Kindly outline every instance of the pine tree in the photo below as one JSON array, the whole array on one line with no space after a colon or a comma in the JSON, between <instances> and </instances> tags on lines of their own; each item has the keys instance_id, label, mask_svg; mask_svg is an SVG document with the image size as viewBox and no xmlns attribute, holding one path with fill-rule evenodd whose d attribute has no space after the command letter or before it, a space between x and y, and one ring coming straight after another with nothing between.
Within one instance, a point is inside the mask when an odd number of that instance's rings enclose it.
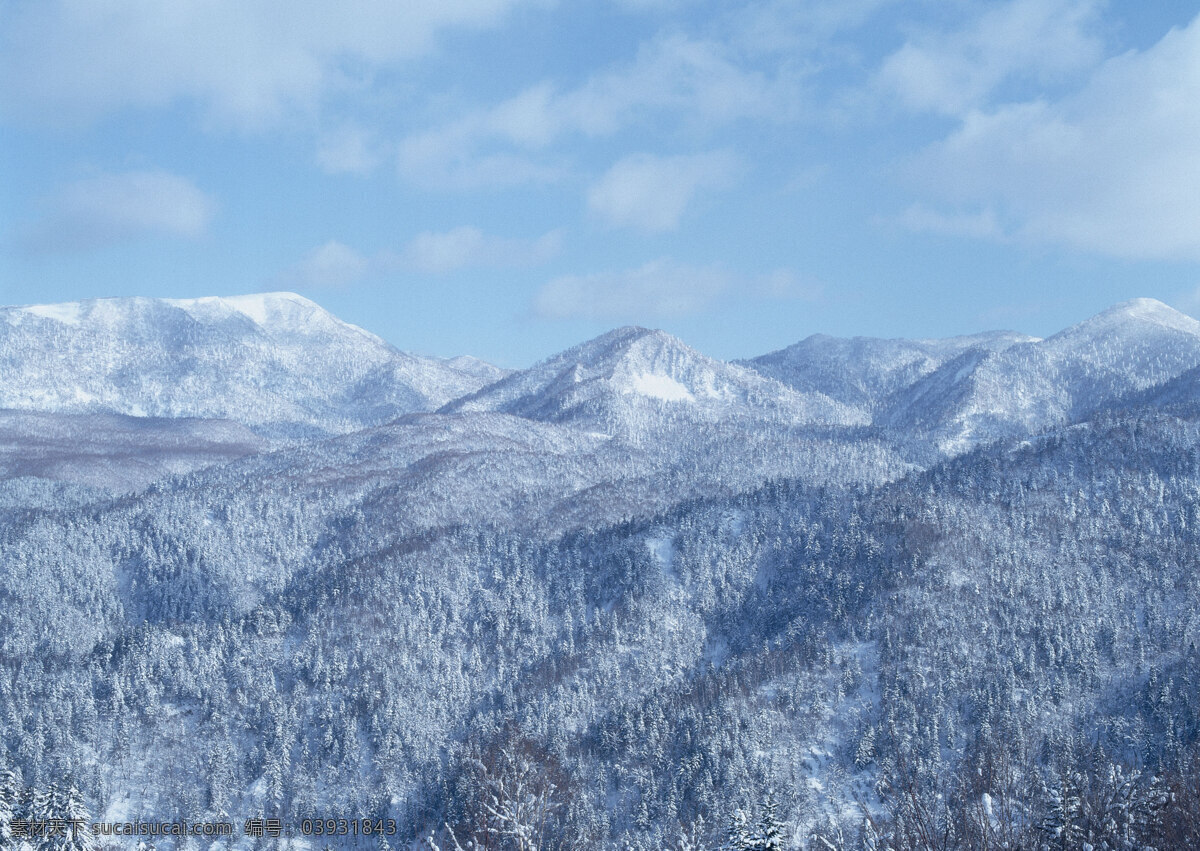
<instances>
[{"instance_id":1,"label":"pine tree","mask_svg":"<svg viewBox=\"0 0 1200 851\"><path fill-rule=\"evenodd\" d=\"M56 816L54 812L52 803L58 788L53 784L49 791L30 789L25 792L25 814L33 826L31 844L35 849L49 849L51 840L48 836L48 827Z\"/></svg>"},{"instance_id":2,"label":"pine tree","mask_svg":"<svg viewBox=\"0 0 1200 851\"><path fill-rule=\"evenodd\" d=\"M773 793L769 793L764 805L756 837L756 851L783 851L783 841L781 831L782 826L777 817L777 804Z\"/></svg>"},{"instance_id":3,"label":"pine tree","mask_svg":"<svg viewBox=\"0 0 1200 851\"><path fill-rule=\"evenodd\" d=\"M725 840L721 847L721 851L752 851L752 843L746 814L739 808L731 815L726 832Z\"/></svg>"},{"instance_id":4,"label":"pine tree","mask_svg":"<svg viewBox=\"0 0 1200 851\"><path fill-rule=\"evenodd\" d=\"M19 814L19 800L21 784L18 776L9 769L3 769L0 773L0 848L12 848L12 820Z\"/></svg>"},{"instance_id":5,"label":"pine tree","mask_svg":"<svg viewBox=\"0 0 1200 851\"><path fill-rule=\"evenodd\" d=\"M59 809L60 816L67 821L68 838L65 843L59 846L66 851L94 851L98 846L97 840L91 831L91 822L90 815L84 803L82 793L72 784L62 796L62 803Z\"/></svg>"},{"instance_id":6,"label":"pine tree","mask_svg":"<svg viewBox=\"0 0 1200 851\"><path fill-rule=\"evenodd\" d=\"M1050 790L1047 814L1039 826L1040 830L1049 835L1052 848L1068 849L1077 847L1085 837L1085 833L1080 823L1084 814L1084 806L1081 794L1081 776L1069 771L1056 787Z\"/></svg>"}]
</instances>

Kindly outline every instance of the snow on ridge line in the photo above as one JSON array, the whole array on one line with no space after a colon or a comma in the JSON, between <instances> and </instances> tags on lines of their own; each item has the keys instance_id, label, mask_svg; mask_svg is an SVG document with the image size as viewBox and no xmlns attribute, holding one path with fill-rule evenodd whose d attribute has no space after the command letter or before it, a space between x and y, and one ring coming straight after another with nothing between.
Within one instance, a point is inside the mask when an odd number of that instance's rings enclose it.
<instances>
[{"instance_id":1,"label":"snow on ridge line","mask_svg":"<svg viewBox=\"0 0 1200 851\"><path fill-rule=\"evenodd\" d=\"M0 313L37 316L67 325L79 326L96 315L97 308L105 312L101 315L112 317L124 307L156 304L181 310L200 321L211 320L214 314L235 313L245 317L264 330L289 330L299 332L327 330L334 327L355 333L380 346L392 347L376 335L358 326L338 318L313 301L290 291L228 296L204 296L192 298L164 298L137 296L86 299L69 302L0 307Z\"/></svg>"},{"instance_id":2,"label":"snow on ridge line","mask_svg":"<svg viewBox=\"0 0 1200 851\"><path fill-rule=\"evenodd\" d=\"M20 308L24 312L69 325L80 325L82 306L80 302L64 302L66 303L32 305Z\"/></svg>"},{"instance_id":3,"label":"snow on ridge line","mask_svg":"<svg viewBox=\"0 0 1200 851\"><path fill-rule=\"evenodd\" d=\"M257 324L264 327L270 323L272 307L277 310L285 303L323 313L328 313L314 302L297 294L288 292L272 292L230 296L208 296L189 299L162 299L164 303L186 310L200 306L223 306L245 315Z\"/></svg>"},{"instance_id":4,"label":"snow on ridge line","mask_svg":"<svg viewBox=\"0 0 1200 851\"><path fill-rule=\"evenodd\" d=\"M1065 329L1054 336L1059 337L1068 336L1080 329L1105 328L1114 324L1118 324L1125 320L1137 320L1194 335L1200 336L1200 321L1154 298L1136 298L1119 303L1092 317Z\"/></svg>"},{"instance_id":5,"label":"snow on ridge line","mask_svg":"<svg viewBox=\"0 0 1200 851\"><path fill-rule=\"evenodd\" d=\"M157 303L191 312L198 307L226 307L243 314L260 325L269 321L268 308L274 304L287 303L323 313L328 313L313 301L292 292L272 292L230 296L204 296L192 298L166 298L139 296L93 298L62 302L6 306L0 309L31 314L69 324L78 324L82 318L85 305L110 307L127 304Z\"/></svg>"}]
</instances>

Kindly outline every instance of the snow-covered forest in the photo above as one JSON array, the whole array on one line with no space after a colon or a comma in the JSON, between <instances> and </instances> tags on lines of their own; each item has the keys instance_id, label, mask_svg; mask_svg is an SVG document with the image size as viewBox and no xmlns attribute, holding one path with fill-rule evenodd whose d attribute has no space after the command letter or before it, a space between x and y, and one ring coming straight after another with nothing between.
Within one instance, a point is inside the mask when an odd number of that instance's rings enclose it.
<instances>
[{"instance_id":1,"label":"snow-covered forest","mask_svg":"<svg viewBox=\"0 0 1200 851\"><path fill-rule=\"evenodd\" d=\"M516 373L471 360L407 355L294 295L188 300L113 299L0 312L0 848L136 847L137 837L24 835L47 820L233 823L233 837L154 837L158 848L269 847L280 840L244 835L246 819L277 819L298 848L575 849L1168 849L1200 846L1200 323L1150 299L1125 303L1043 341L1005 332L934 341L813 338L741 364L713 360L664 333L624 327ZM357 819L371 830L326 836L325 819Z\"/></svg>"}]
</instances>

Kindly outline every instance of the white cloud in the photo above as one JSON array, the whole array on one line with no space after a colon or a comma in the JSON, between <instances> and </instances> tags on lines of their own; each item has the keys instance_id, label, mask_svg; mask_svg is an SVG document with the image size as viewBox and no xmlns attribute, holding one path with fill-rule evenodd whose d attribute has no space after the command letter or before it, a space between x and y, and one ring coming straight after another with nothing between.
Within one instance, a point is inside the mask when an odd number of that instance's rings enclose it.
<instances>
[{"instance_id":1,"label":"white cloud","mask_svg":"<svg viewBox=\"0 0 1200 851\"><path fill-rule=\"evenodd\" d=\"M278 275L273 283L277 287L307 290L348 287L370 276L393 273L399 270L413 270L427 274L441 274L468 267L528 267L544 262L561 250L561 233L553 230L534 240L507 239L487 234L475 227L464 226L444 232L423 232L410 241L403 251L384 250L366 255L339 241L332 240L308 252L301 260Z\"/></svg>"},{"instance_id":2,"label":"white cloud","mask_svg":"<svg viewBox=\"0 0 1200 851\"><path fill-rule=\"evenodd\" d=\"M1025 241L1056 244L1112 256L1149 259L1200 258L1200 128L1200 21L1199 17L1186 28L1174 30L1148 50L1120 55L1104 62L1080 92L1056 102L1040 100L969 113L958 130L929 149L915 163L913 178L924 190L937 195L954 216L962 210L992 209L1009 236Z\"/></svg>"},{"instance_id":3,"label":"white cloud","mask_svg":"<svg viewBox=\"0 0 1200 851\"><path fill-rule=\"evenodd\" d=\"M563 90L547 82L539 83L496 105L468 112L455 120L405 138L400 144L399 167L401 175L417 183L462 187L555 180L569 172L560 163L540 161L534 156L569 137L607 137L642 120L659 120L669 115L692 127L711 127L746 118L777 120L790 115L795 110L797 81L787 76L774 77L748 66L729 46L718 41L671 34L644 44L633 62L599 71L575 89Z\"/></svg>"},{"instance_id":4,"label":"white cloud","mask_svg":"<svg viewBox=\"0 0 1200 851\"><path fill-rule=\"evenodd\" d=\"M47 214L28 228L21 238L25 247L35 252L85 251L144 236L161 235L194 239L204 233L216 209L215 202L186 178L161 171L139 171L119 174L100 175L71 183L47 200Z\"/></svg>"},{"instance_id":5,"label":"white cloud","mask_svg":"<svg viewBox=\"0 0 1200 851\"><path fill-rule=\"evenodd\" d=\"M586 275L569 275L552 280L543 287L534 299L533 308L536 315L549 319L582 318L627 321L638 321L696 313L711 305L731 285L731 277L720 269L687 266L662 257L635 269Z\"/></svg>"},{"instance_id":6,"label":"white cloud","mask_svg":"<svg viewBox=\"0 0 1200 851\"><path fill-rule=\"evenodd\" d=\"M727 11L734 35L733 40L739 47L753 53L773 53L784 54L811 62L814 57L839 54L846 59L845 44L839 44L839 36L860 27L884 7L898 5L903 0L806 0L802 4L792 0L764 0L744 5L730 5Z\"/></svg>"},{"instance_id":7,"label":"white cloud","mask_svg":"<svg viewBox=\"0 0 1200 851\"><path fill-rule=\"evenodd\" d=\"M461 122L411 136L400 142L397 162L399 175L415 184L437 188L474 189L485 187L504 187L535 183L549 183L561 179L568 171L556 163L539 162L527 155L503 151L481 152L478 148L478 133L468 122Z\"/></svg>"},{"instance_id":8,"label":"white cloud","mask_svg":"<svg viewBox=\"0 0 1200 851\"><path fill-rule=\"evenodd\" d=\"M344 173L367 174L375 170L384 158L379 142L372 133L357 125L348 125L324 134L319 138L316 158L318 163L327 173L334 174Z\"/></svg>"},{"instance_id":9,"label":"white cloud","mask_svg":"<svg viewBox=\"0 0 1200 851\"><path fill-rule=\"evenodd\" d=\"M496 24L514 6L546 0L405 0L343 0L335 5L319 0L182 0L106 0L103 4L73 0L10 0L0 6L0 102L6 110L36 121L89 120L124 107L162 106L182 98L196 100L215 121L246 127L267 127L293 109L311 109L327 93L373 71L430 51L439 32L448 27L486 27Z\"/></svg>"},{"instance_id":10,"label":"white cloud","mask_svg":"<svg viewBox=\"0 0 1200 851\"><path fill-rule=\"evenodd\" d=\"M760 298L781 301L821 302L825 296L825 285L817 279L797 273L793 270L782 268L773 271L752 282L746 288L751 294Z\"/></svg>"},{"instance_id":11,"label":"white cloud","mask_svg":"<svg viewBox=\"0 0 1200 851\"><path fill-rule=\"evenodd\" d=\"M634 154L619 161L593 185L588 194L588 207L614 226L633 226L652 233L675 229L696 192L705 189L721 188L730 185L738 166L736 158L729 152L713 152L693 155L662 157L646 154Z\"/></svg>"},{"instance_id":12,"label":"white cloud","mask_svg":"<svg viewBox=\"0 0 1200 851\"><path fill-rule=\"evenodd\" d=\"M332 240L307 253L297 264L286 270L276 280L282 287L306 290L311 289L344 288L359 281L371 272L376 263L339 241Z\"/></svg>"},{"instance_id":13,"label":"white cloud","mask_svg":"<svg viewBox=\"0 0 1200 851\"><path fill-rule=\"evenodd\" d=\"M912 205L903 212L899 218L899 223L909 230L920 233L929 233L952 236L1000 239L1004 233L993 211L989 209L971 212L946 212L933 209L924 204L919 203Z\"/></svg>"},{"instance_id":14,"label":"white cloud","mask_svg":"<svg viewBox=\"0 0 1200 851\"><path fill-rule=\"evenodd\" d=\"M404 253L405 264L424 273L440 274L468 267L524 267L540 264L557 254L561 246L561 232L553 231L535 240L508 239L487 234L475 227L465 226L442 232L422 232L409 243Z\"/></svg>"},{"instance_id":15,"label":"white cloud","mask_svg":"<svg viewBox=\"0 0 1200 851\"><path fill-rule=\"evenodd\" d=\"M735 274L716 266L694 266L663 257L632 269L609 271L585 275L567 275L549 281L535 296L532 305L534 315L546 319L589 319L636 322L694 314L707 310L729 298L776 301L822 302L825 298L825 286L821 281L790 269L780 268L761 275Z\"/></svg>"},{"instance_id":16,"label":"white cloud","mask_svg":"<svg viewBox=\"0 0 1200 851\"><path fill-rule=\"evenodd\" d=\"M595 75L579 88L564 95L556 105L562 109L564 128L593 134L610 133L632 121L641 110L672 110L702 124L718 124L742 118L771 118L787 112L794 81L778 79L752 66L729 45L719 40L668 35L644 44L633 62Z\"/></svg>"},{"instance_id":17,"label":"white cloud","mask_svg":"<svg viewBox=\"0 0 1200 851\"><path fill-rule=\"evenodd\" d=\"M958 32L930 34L909 41L885 60L877 76L877 85L910 109L956 115L983 104L1004 83L1013 79L1045 81L1057 79L1094 66L1102 56L1102 43L1094 31L1098 12L1099 0L1013 0L1000 4L991 4L966 27Z\"/></svg>"}]
</instances>

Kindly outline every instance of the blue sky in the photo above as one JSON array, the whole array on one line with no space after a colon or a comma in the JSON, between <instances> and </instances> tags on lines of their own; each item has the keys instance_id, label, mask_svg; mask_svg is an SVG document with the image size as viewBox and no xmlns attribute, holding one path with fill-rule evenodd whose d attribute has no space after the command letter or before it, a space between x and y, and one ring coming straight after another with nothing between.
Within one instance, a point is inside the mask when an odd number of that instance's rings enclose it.
<instances>
[{"instance_id":1,"label":"blue sky","mask_svg":"<svg viewBox=\"0 0 1200 851\"><path fill-rule=\"evenodd\" d=\"M1126 298L1149 296L1200 313L1200 24L1195 3L1082 0L558 0L288 0L0 0L0 303L18 304L120 295L182 297L294 290L407 350L439 355L470 354L518 367L619 324L665 328L718 358L753 356L815 334L929 337L1008 327L1043 336Z\"/></svg>"}]
</instances>

